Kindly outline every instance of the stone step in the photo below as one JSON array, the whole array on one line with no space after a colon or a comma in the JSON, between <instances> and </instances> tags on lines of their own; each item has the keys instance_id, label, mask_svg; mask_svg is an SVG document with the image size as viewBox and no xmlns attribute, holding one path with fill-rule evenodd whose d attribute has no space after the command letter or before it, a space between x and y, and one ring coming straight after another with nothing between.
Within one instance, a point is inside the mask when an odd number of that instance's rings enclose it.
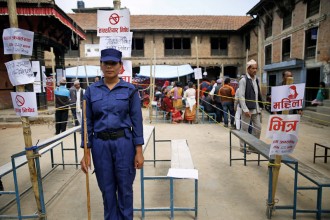
<instances>
[{"instance_id":1,"label":"stone step","mask_svg":"<svg viewBox=\"0 0 330 220\"><path fill-rule=\"evenodd\" d=\"M323 101L323 106L330 107L330 99L327 99Z\"/></svg>"},{"instance_id":2,"label":"stone step","mask_svg":"<svg viewBox=\"0 0 330 220\"><path fill-rule=\"evenodd\" d=\"M307 110L315 112L317 111L317 106L308 106L307 108L306 106L304 110Z\"/></svg>"},{"instance_id":3,"label":"stone step","mask_svg":"<svg viewBox=\"0 0 330 220\"><path fill-rule=\"evenodd\" d=\"M327 126L330 126L330 116L329 114L325 114L317 112L306 110L304 110L303 113L302 119L305 120L315 123Z\"/></svg>"},{"instance_id":4,"label":"stone step","mask_svg":"<svg viewBox=\"0 0 330 220\"><path fill-rule=\"evenodd\" d=\"M327 106L317 106L316 112L328 115L330 115L330 105L329 107Z\"/></svg>"}]
</instances>

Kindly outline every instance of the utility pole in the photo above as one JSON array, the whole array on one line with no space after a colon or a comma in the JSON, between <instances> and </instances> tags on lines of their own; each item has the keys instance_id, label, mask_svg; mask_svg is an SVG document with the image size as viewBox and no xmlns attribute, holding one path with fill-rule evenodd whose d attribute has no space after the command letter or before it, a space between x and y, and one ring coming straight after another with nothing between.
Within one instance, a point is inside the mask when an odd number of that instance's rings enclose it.
<instances>
[{"instance_id":1,"label":"utility pole","mask_svg":"<svg viewBox=\"0 0 330 220\"><path fill-rule=\"evenodd\" d=\"M44 219L44 217L40 214L43 214L43 210L41 206L40 196L39 191L39 187L37 177L37 173L34 159L36 155L35 155L33 150L26 150L26 154L30 176L30 179L34 193L37 205L39 217L39 219ZM22 116L21 119L22 123L24 140L25 144L25 148L29 148L33 146L32 143L31 130L29 120L30 119L26 116ZM7 0L8 11L10 26L12 28L18 28L17 10L16 5L16 0ZM16 91L19 92L25 92L25 86L23 85L17 85L16 87ZM13 60L16 60L21 59L21 55L19 54L13 54L12 56Z\"/></svg>"}]
</instances>

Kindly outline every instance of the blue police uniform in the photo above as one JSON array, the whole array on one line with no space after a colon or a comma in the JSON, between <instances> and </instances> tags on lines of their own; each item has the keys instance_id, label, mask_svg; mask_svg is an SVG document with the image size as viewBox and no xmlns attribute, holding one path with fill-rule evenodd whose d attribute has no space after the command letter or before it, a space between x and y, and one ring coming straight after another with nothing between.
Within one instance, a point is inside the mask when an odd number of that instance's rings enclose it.
<instances>
[{"instance_id":1,"label":"blue police uniform","mask_svg":"<svg viewBox=\"0 0 330 220\"><path fill-rule=\"evenodd\" d=\"M143 133L142 112L138 93L133 85L120 79L120 80L111 91L104 83L103 79L87 87L84 97L86 101L86 109L88 137L88 145L91 149L94 166L98 184L103 196L104 210L104 219L109 220L133 219L133 182L135 178L136 171L134 165L134 160L136 151L135 146L144 144Z\"/></svg>"}]
</instances>

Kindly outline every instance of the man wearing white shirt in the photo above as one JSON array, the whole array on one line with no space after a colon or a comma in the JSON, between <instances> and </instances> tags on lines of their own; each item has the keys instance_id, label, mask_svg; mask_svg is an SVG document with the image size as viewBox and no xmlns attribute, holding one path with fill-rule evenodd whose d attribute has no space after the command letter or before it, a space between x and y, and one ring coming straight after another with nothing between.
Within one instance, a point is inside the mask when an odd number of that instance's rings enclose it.
<instances>
[{"instance_id":1,"label":"man wearing white shirt","mask_svg":"<svg viewBox=\"0 0 330 220\"><path fill-rule=\"evenodd\" d=\"M261 127L261 111L263 107L260 89L259 82L256 76L258 66L255 60L250 60L247 64L247 71L246 76L242 78L239 82L239 103L242 110L242 119L241 130L247 132L251 121L253 129L251 134L260 139ZM241 151L243 151L243 144L241 141Z\"/></svg>"},{"instance_id":2,"label":"man wearing white shirt","mask_svg":"<svg viewBox=\"0 0 330 220\"><path fill-rule=\"evenodd\" d=\"M79 80L75 80L74 84L76 97L76 116L78 121L81 126L82 123L82 107L83 97L85 90L80 87L80 83Z\"/></svg>"}]
</instances>

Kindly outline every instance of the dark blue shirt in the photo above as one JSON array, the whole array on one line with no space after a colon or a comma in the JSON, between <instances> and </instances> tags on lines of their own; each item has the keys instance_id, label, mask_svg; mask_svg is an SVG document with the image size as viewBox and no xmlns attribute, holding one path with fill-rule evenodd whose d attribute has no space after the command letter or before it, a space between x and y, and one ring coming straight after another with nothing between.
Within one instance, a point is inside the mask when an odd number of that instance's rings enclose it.
<instances>
[{"instance_id":1,"label":"dark blue shirt","mask_svg":"<svg viewBox=\"0 0 330 220\"><path fill-rule=\"evenodd\" d=\"M133 142L135 146L144 144L143 133L143 121L140 100L138 93L134 86L132 84L128 83L121 79L112 90L109 89L103 79L87 87L84 97L86 101L86 112L88 136L88 147L93 147L93 137L94 133L109 131L114 131L124 129L132 130L133 136ZM82 137L82 147L84 145ZM82 129L83 131L83 124Z\"/></svg>"}]
</instances>

